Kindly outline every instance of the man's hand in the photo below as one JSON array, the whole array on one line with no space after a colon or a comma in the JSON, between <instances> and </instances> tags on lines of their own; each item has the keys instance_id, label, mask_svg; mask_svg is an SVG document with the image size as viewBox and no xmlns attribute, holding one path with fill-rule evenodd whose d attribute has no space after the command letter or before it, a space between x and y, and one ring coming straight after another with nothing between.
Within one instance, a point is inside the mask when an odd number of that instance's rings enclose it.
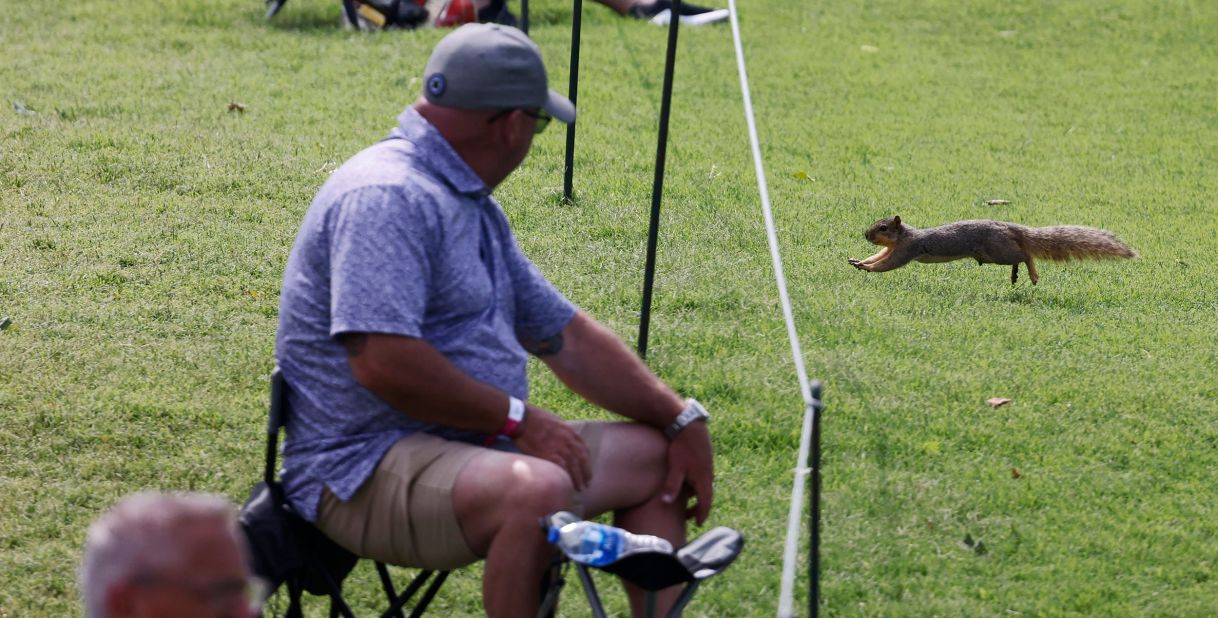
<instances>
[{"instance_id":1,"label":"man's hand","mask_svg":"<svg viewBox=\"0 0 1218 618\"><path fill-rule=\"evenodd\" d=\"M701 525L706 521L713 503L713 451L706 422L695 422L688 425L677 434L670 443L668 451L668 475L662 490L662 501L669 503L684 495L681 491L683 486L689 487L696 502L693 506L686 508L686 518L694 518L697 524Z\"/></svg>"},{"instance_id":2,"label":"man's hand","mask_svg":"<svg viewBox=\"0 0 1218 618\"><path fill-rule=\"evenodd\" d=\"M528 413L518 435L514 439L516 444L525 454L550 461L566 469L570 476L577 491L581 491L586 488L591 479L590 451L576 429L552 413L533 405L528 405Z\"/></svg>"}]
</instances>

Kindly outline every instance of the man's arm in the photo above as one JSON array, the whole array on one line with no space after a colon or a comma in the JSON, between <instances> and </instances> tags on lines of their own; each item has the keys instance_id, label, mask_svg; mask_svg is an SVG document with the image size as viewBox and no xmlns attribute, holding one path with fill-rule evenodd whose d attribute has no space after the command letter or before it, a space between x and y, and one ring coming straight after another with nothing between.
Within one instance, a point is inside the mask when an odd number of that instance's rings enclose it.
<instances>
[{"instance_id":1,"label":"man's arm","mask_svg":"<svg viewBox=\"0 0 1218 618\"><path fill-rule=\"evenodd\" d=\"M685 406L684 401L643 363L616 334L580 311L556 338L541 342L523 342L527 350L537 355L563 383L590 402L608 410L662 430L670 425ZM688 512L700 524L705 521L713 501L713 455L709 433L705 423L695 422L687 426L673 438L669 448L668 476L662 491L665 501L675 500L684 484L690 487L698 503Z\"/></svg>"},{"instance_id":2,"label":"man's arm","mask_svg":"<svg viewBox=\"0 0 1218 618\"><path fill-rule=\"evenodd\" d=\"M498 432L507 418L509 396L496 388L472 378L459 369L426 341L416 338L385 334L347 333L340 336L356 381L395 408L415 420L459 429L491 434ZM527 405L527 415L517 434L516 444L527 454L549 460L567 469L577 489L585 487L589 479L590 467L587 447L576 431L552 413L533 405Z\"/></svg>"}]
</instances>

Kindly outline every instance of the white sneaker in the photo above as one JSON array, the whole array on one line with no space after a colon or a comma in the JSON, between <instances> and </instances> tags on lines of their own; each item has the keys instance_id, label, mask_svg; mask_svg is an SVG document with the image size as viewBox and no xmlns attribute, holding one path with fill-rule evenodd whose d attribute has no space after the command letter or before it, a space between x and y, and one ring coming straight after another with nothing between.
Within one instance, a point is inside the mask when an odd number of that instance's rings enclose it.
<instances>
[{"instance_id":1,"label":"white sneaker","mask_svg":"<svg viewBox=\"0 0 1218 618\"><path fill-rule=\"evenodd\" d=\"M682 2L680 6L680 11L679 23L694 26L723 22L729 19L731 13L726 9L712 9ZM672 14L672 0L656 0L645 5L640 3L631 8L630 14L636 17L646 19L658 25L666 25L670 23Z\"/></svg>"},{"instance_id":2,"label":"white sneaker","mask_svg":"<svg viewBox=\"0 0 1218 618\"><path fill-rule=\"evenodd\" d=\"M729 20L730 14L729 9L713 9L704 13L692 15L680 15L679 22L683 25L697 26L723 22ZM658 25L668 25L671 19L671 10L665 9L652 18L650 21Z\"/></svg>"}]
</instances>

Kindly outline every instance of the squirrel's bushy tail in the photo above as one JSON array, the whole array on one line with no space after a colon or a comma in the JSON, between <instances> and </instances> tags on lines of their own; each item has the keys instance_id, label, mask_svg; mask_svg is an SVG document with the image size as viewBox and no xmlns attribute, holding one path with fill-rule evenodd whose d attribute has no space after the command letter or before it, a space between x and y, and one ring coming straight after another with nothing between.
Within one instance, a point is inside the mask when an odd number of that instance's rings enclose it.
<instances>
[{"instance_id":1,"label":"squirrel's bushy tail","mask_svg":"<svg viewBox=\"0 0 1218 618\"><path fill-rule=\"evenodd\" d=\"M1031 228L1027 231L1028 250L1034 257L1062 261L1089 258L1132 258L1137 256L1131 248L1117 239L1115 235L1107 231L1083 226L1064 225L1051 227Z\"/></svg>"}]
</instances>

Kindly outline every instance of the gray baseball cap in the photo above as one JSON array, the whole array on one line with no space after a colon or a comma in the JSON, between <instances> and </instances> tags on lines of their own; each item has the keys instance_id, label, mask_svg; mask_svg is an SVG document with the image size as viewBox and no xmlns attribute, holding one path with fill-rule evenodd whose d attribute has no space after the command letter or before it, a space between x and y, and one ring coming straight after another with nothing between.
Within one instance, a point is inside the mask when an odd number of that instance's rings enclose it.
<instances>
[{"instance_id":1,"label":"gray baseball cap","mask_svg":"<svg viewBox=\"0 0 1218 618\"><path fill-rule=\"evenodd\" d=\"M569 124L575 121L576 109L570 100L550 89L539 47L520 30L504 25L471 23L462 26L442 39L436 46L424 69L424 97L437 106L465 109L488 109L541 108L558 120Z\"/></svg>"}]
</instances>

